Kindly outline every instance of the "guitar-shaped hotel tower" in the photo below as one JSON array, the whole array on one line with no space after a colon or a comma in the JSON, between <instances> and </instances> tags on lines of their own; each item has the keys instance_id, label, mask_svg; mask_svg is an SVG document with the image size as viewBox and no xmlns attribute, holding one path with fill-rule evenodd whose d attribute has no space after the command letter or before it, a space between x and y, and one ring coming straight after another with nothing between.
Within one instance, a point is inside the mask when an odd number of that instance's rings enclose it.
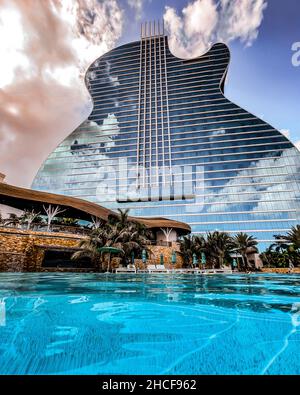
<instances>
[{"instance_id":1,"label":"guitar-shaped hotel tower","mask_svg":"<svg viewBox=\"0 0 300 395\"><path fill-rule=\"evenodd\" d=\"M159 23L143 24L141 31L141 40L124 45L112 50L99 58L90 66L86 74L86 84L93 101L93 109L89 117L52 152L40 169L33 183L33 189L59 193L92 201L112 209L121 208L130 208L130 215L146 217L164 217L188 223L194 234L204 234L209 231L246 232L258 238L260 245L269 244L275 234L283 233L300 222L300 153L284 135L262 120L228 100L224 95L224 87L231 54L225 44L217 43L204 55L188 60L177 58L170 51L167 37Z\"/></svg>"}]
</instances>

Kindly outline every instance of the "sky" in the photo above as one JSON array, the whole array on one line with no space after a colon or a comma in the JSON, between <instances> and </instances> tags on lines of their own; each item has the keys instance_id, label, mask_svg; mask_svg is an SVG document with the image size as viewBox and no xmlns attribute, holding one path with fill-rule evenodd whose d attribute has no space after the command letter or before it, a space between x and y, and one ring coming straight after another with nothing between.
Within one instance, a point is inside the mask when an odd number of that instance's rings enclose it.
<instances>
[{"instance_id":1,"label":"sky","mask_svg":"<svg viewBox=\"0 0 300 395\"><path fill-rule=\"evenodd\" d=\"M114 47L139 39L141 22L163 19L169 36L169 46L174 55L185 58L199 56L206 52L215 42L221 41L227 43L231 51L231 62L224 94L232 101L265 120L288 136L300 148L300 22L300 0L102 0L0 0L0 172L6 174L8 183L29 187L41 164L62 140L87 118L92 108L91 99L83 80L87 68L95 59Z\"/></svg>"}]
</instances>

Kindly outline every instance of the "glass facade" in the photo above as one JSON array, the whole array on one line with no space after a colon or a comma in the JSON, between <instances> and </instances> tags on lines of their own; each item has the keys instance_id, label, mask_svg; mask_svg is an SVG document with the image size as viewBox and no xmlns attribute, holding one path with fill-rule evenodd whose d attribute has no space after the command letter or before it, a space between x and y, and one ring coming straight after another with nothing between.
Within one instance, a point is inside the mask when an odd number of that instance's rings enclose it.
<instances>
[{"instance_id":1,"label":"glass facade","mask_svg":"<svg viewBox=\"0 0 300 395\"><path fill-rule=\"evenodd\" d=\"M112 209L129 207L131 215L146 217L165 217L191 224L193 234L202 234L212 230L226 231L233 234L239 231L244 231L258 238L262 246L271 242L274 234L283 233L299 222L300 206L300 153L286 137L267 123L228 100L224 95L224 82L230 58L229 50L225 44L216 44L204 55L195 59L185 60L177 58L170 52L166 35L155 35L114 49L94 62L86 73L86 83L94 103L92 112L88 119L61 143L43 164L31 186L36 189L78 197L95 202Z\"/></svg>"}]
</instances>

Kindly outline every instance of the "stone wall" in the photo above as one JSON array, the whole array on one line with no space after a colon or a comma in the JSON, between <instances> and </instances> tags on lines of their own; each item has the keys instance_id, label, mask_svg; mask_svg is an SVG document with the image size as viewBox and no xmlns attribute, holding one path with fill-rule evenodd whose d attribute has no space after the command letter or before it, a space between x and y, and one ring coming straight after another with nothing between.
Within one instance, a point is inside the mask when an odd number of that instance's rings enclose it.
<instances>
[{"instance_id":1,"label":"stone wall","mask_svg":"<svg viewBox=\"0 0 300 395\"><path fill-rule=\"evenodd\" d=\"M42 270L41 266L43 261L45 250L48 248L72 248L77 249L83 236L63 233L58 234L47 232L41 232L22 230L11 228L6 228L0 227L0 271L28 271L33 272Z\"/></svg>"},{"instance_id":2,"label":"stone wall","mask_svg":"<svg viewBox=\"0 0 300 395\"><path fill-rule=\"evenodd\" d=\"M295 268L291 270L288 268L268 268L264 267L266 268L261 268L261 271L265 273L278 273L282 274L287 273L300 273L300 267Z\"/></svg>"},{"instance_id":3,"label":"stone wall","mask_svg":"<svg viewBox=\"0 0 300 395\"><path fill-rule=\"evenodd\" d=\"M171 247L163 246L152 246L150 247L151 251L151 255L148 263L160 264L160 261L161 253L164 257L164 263L165 267L169 268L173 266L171 262L172 252L175 251L179 251L179 244L175 242L172 242L172 246ZM175 268L181 268L183 264L183 260L181 256L177 253L176 256L176 261Z\"/></svg>"},{"instance_id":4,"label":"stone wall","mask_svg":"<svg viewBox=\"0 0 300 395\"><path fill-rule=\"evenodd\" d=\"M71 249L78 250L80 241L85 238L85 236L66 233L58 233L35 231L20 230L20 229L0 227L0 271L27 271L31 272L48 271L85 271L85 269L67 268L43 268L42 265L44 259L45 251L50 248L61 249ZM173 242L171 247L163 246L150 246L151 254L147 262L149 264L160 264L160 257L162 253L164 257L164 263L167 268L172 266L171 261L172 250L179 251L179 243ZM174 268L180 268L183 262L179 254L176 254L177 262ZM115 256L112 260L112 267L117 267L121 260Z\"/></svg>"}]
</instances>

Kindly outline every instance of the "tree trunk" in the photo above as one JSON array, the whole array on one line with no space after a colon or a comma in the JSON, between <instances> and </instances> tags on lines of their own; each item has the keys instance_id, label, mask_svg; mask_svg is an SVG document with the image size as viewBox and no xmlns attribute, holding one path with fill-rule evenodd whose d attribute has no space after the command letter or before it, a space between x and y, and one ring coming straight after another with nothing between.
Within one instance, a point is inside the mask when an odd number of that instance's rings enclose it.
<instances>
[{"instance_id":1,"label":"tree trunk","mask_svg":"<svg viewBox=\"0 0 300 395\"><path fill-rule=\"evenodd\" d=\"M219 260L219 268L220 270L223 266L224 261L224 257L222 253L220 253L219 258L218 262Z\"/></svg>"},{"instance_id":2,"label":"tree trunk","mask_svg":"<svg viewBox=\"0 0 300 395\"><path fill-rule=\"evenodd\" d=\"M248 260L248 258L247 254L244 254L244 260L246 263L247 270L249 268L253 269L251 268L253 267L249 264Z\"/></svg>"},{"instance_id":3,"label":"tree trunk","mask_svg":"<svg viewBox=\"0 0 300 395\"><path fill-rule=\"evenodd\" d=\"M243 267L244 271L247 267L247 262L245 260L245 255L243 254L241 254L243 265Z\"/></svg>"}]
</instances>

